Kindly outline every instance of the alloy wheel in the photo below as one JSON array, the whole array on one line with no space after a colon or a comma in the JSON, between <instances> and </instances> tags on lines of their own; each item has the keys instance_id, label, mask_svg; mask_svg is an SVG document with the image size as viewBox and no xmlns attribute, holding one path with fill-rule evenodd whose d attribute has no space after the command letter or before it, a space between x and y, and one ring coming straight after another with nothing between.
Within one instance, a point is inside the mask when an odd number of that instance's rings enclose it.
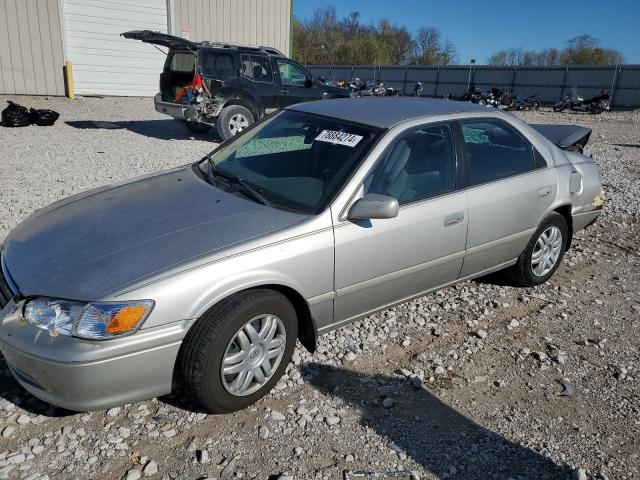
<instances>
[{"instance_id":1,"label":"alloy wheel","mask_svg":"<svg viewBox=\"0 0 640 480\"><path fill-rule=\"evenodd\" d=\"M534 275L541 277L545 276L553 269L557 262L562 250L563 241L561 229L553 225L544 230L536 242L531 258L531 268Z\"/></svg>"},{"instance_id":2,"label":"alloy wheel","mask_svg":"<svg viewBox=\"0 0 640 480\"><path fill-rule=\"evenodd\" d=\"M246 116L242 114L238 113L233 115L229 121L229 129L233 136L245 129L249 126L249 122Z\"/></svg>"},{"instance_id":3,"label":"alloy wheel","mask_svg":"<svg viewBox=\"0 0 640 480\"><path fill-rule=\"evenodd\" d=\"M271 314L264 314L255 317L248 321L234 334L225 351L220 371L223 387L231 394L235 396L244 396L252 394L261 388L270 380L280 364L285 350L286 340L286 332L284 324L280 318Z\"/></svg>"}]
</instances>

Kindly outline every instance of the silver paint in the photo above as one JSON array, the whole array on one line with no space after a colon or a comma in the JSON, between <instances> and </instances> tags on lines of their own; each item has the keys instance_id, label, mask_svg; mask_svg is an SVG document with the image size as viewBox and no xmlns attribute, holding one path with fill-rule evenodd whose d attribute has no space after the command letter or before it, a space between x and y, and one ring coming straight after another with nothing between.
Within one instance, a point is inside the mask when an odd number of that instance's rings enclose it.
<instances>
[{"instance_id":1,"label":"silver paint","mask_svg":"<svg viewBox=\"0 0 640 480\"><path fill-rule=\"evenodd\" d=\"M250 288L276 286L307 301L315 330L322 334L370 313L423 294L512 265L547 213L562 206L571 209L574 232L596 219L601 210L591 204L602 191L596 163L589 157L560 150L540 133L513 116L493 109L456 102L441 102L418 99L361 99L305 103L291 108L382 126L389 128L324 212L311 217L266 207L213 188L184 167L75 196L34 213L8 236L3 253L7 269L23 295L46 295L97 301L153 299L157 305L139 332L129 337L100 342L62 336L50 337L15 315L0 319L0 346L20 383L37 396L52 403L79 410L96 409L168 393L180 343L193 324L211 307L231 294ZM396 218L348 221L347 212L363 195L363 179L392 140L409 128L432 122L481 117L499 118L517 128L547 160L547 168L400 207Z\"/></svg>"}]
</instances>

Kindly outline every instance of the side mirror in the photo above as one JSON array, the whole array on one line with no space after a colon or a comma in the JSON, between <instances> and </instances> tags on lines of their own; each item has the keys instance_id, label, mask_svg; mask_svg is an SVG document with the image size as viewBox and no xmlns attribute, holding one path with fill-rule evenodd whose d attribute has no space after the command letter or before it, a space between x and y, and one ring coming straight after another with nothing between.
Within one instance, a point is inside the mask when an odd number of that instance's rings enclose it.
<instances>
[{"instance_id":1,"label":"side mirror","mask_svg":"<svg viewBox=\"0 0 640 480\"><path fill-rule=\"evenodd\" d=\"M353 220L382 219L388 219L396 217L399 212L399 205L398 200L392 197L378 194L367 194L353 204L348 213L348 219Z\"/></svg>"},{"instance_id":2,"label":"side mirror","mask_svg":"<svg viewBox=\"0 0 640 480\"><path fill-rule=\"evenodd\" d=\"M313 87L314 83L313 84L313 79L307 77L305 80L304 85L305 88L309 88Z\"/></svg>"}]
</instances>

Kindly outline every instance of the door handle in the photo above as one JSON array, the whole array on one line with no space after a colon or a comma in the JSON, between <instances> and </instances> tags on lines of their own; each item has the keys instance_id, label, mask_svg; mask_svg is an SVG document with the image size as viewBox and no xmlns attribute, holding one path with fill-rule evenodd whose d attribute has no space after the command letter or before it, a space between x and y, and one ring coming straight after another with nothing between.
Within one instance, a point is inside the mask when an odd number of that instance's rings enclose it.
<instances>
[{"instance_id":1,"label":"door handle","mask_svg":"<svg viewBox=\"0 0 640 480\"><path fill-rule=\"evenodd\" d=\"M289 94L289 90L287 89L281 89L280 92L282 94Z\"/></svg>"},{"instance_id":2,"label":"door handle","mask_svg":"<svg viewBox=\"0 0 640 480\"><path fill-rule=\"evenodd\" d=\"M546 197L551 194L552 190L550 186L548 186L538 190L538 198L542 198Z\"/></svg>"},{"instance_id":3,"label":"door handle","mask_svg":"<svg viewBox=\"0 0 640 480\"><path fill-rule=\"evenodd\" d=\"M444 221L444 227L449 227L458 224L462 223L464 219L464 212L460 211L461 212L456 212L445 216Z\"/></svg>"}]
</instances>

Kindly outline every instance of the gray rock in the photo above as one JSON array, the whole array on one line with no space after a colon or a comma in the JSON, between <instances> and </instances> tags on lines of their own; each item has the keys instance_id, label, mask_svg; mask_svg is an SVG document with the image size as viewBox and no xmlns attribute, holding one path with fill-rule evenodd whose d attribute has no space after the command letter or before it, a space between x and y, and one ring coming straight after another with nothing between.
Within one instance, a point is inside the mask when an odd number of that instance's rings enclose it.
<instances>
[{"instance_id":1,"label":"gray rock","mask_svg":"<svg viewBox=\"0 0 640 480\"><path fill-rule=\"evenodd\" d=\"M258 436L264 440L265 439L269 438L270 434L270 430L265 426L261 426L258 430Z\"/></svg>"},{"instance_id":2,"label":"gray rock","mask_svg":"<svg viewBox=\"0 0 640 480\"><path fill-rule=\"evenodd\" d=\"M572 472L572 476L574 480L588 480L588 478L585 470L583 469L577 469Z\"/></svg>"},{"instance_id":3,"label":"gray rock","mask_svg":"<svg viewBox=\"0 0 640 480\"><path fill-rule=\"evenodd\" d=\"M220 475L220 479L223 480L229 480L235 472L237 460L240 458L238 457L233 457L227 464L222 471Z\"/></svg>"},{"instance_id":4,"label":"gray rock","mask_svg":"<svg viewBox=\"0 0 640 480\"><path fill-rule=\"evenodd\" d=\"M286 416L280 412L273 410L270 414L271 418L276 421L284 421L286 420Z\"/></svg>"},{"instance_id":5,"label":"gray rock","mask_svg":"<svg viewBox=\"0 0 640 480\"><path fill-rule=\"evenodd\" d=\"M325 417L325 421L329 426L333 426L339 423L340 423L340 418L337 416L327 416Z\"/></svg>"},{"instance_id":6,"label":"gray rock","mask_svg":"<svg viewBox=\"0 0 640 480\"><path fill-rule=\"evenodd\" d=\"M16 421L18 424L23 426L28 425L31 421L30 417L26 415L19 415Z\"/></svg>"},{"instance_id":7,"label":"gray rock","mask_svg":"<svg viewBox=\"0 0 640 480\"><path fill-rule=\"evenodd\" d=\"M395 401L392 397L388 397L383 400L383 407L388 409L393 407L395 403Z\"/></svg>"},{"instance_id":8,"label":"gray rock","mask_svg":"<svg viewBox=\"0 0 640 480\"><path fill-rule=\"evenodd\" d=\"M157 474L159 470L158 463L152 460L146 464L143 470L143 473L145 477L150 477Z\"/></svg>"},{"instance_id":9,"label":"gray rock","mask_svg":"<svg viewBox=\"0 0 640 480\"><path fill-rule=\"evenodd\" d=\"M138 469L132 469L128 471L127 470L126 479L127 480L137 480L141 478L142 476L142 472Z\"/></svg>"},{"instance_id":10,"label":"gray rock","mask_svg":"<svg viewBox=\"0 0 640 480\"><path fill-rule=\"evenodd\" d=\"M210 462L209 452L206 450L197 450L196 453L196 460L197 460L199 464L206 464Z\"/></svg>"}]
</instances>

